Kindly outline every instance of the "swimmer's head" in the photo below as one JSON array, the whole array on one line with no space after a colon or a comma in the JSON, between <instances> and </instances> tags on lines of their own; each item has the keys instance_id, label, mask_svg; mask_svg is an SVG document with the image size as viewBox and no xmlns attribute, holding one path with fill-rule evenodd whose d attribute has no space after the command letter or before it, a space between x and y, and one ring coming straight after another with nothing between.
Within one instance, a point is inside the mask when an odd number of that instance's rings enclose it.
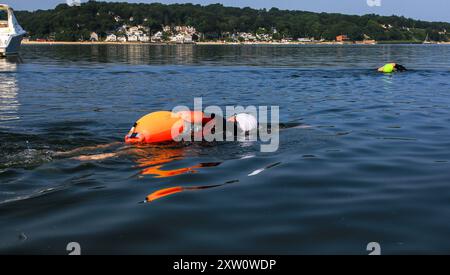
<instances>
[{"instance_id":1,"label":"swimmer's head","mask_svg":"<svg viewBox=\"0 0 450 275\"><path fill-rule=\"evenodd\" d=\"M395 71L396 63L388 63L383 66L379 68L378 67L378 72L387 73L391 73Z\"/></svg>"},{"instance_id":2,"label":"swimmer's head","mask_svg":"<svg viewBox=\"0 0 450 275\"><path fill-rule=\"evenodd\" d=\"M242 131L245 132L249 132L258 128L258 123L256 118L252 115L245 113L242 113L235 115L228 119L228 121L236 123L238 128Z\"/></svg>"}]
</instances>

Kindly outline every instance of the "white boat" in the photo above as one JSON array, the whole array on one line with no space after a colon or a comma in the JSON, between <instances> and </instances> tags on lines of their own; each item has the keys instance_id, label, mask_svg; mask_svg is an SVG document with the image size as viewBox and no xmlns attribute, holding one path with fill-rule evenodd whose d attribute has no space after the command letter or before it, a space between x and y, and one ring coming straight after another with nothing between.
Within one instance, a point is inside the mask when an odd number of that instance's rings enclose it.
<instances>
[{"instance_id":1,"label":"white boat","mask_svg":"<svg viewBox=\"0 0 450 275\"><path fill-rule=\"evenodd\" d=\"M17 21L12 9L8 5L0 4L0 56L14 55L19 53L20 47L22 40L26 33Z\"/></svg>"}]
</instances>

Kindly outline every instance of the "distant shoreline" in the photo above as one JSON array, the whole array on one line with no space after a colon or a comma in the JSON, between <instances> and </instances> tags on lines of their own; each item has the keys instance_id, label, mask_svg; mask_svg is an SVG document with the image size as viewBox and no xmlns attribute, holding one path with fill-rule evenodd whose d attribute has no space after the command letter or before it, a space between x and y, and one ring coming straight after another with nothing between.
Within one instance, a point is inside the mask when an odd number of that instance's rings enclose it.
<instances>
[{"instance_id":1,"label":"distant shoreline","mask_svg":"<svg viewBox=\"0 0 450 275\"><path fill-rule=\"evenodd\" d=\"M408 41L385 41L374 43L368 43L355 42L357 43L349 42L299 42L295 41L291 42L247 42L243 43L231 42L216 42L212 41L208 42L203 42L187 43L183 44L166 42L149 43L135 42L107 42L103 41L93 42L80 42L58 41L23 41L22 44L27 45L361 45L394 44L421 44L420 42ZM450 42L440 42L434 44L450 44Z\"/></svg>"},{"instance_id":2,"label":"distant shoreline","mask_svg":"<svg viewBox=\"0 0 450 275\"><path fill-rule=\"evenodd\" d=\"M97 41L93 42L87 41L81 42L59 41L23 41L22 44L29 45L334 45L355 44L353 43L331 42L299 42L295 41L291 42L246 42L242 43L238 42L216 42L212 41L204 42L182 43L164 42L147 43L139 42L115 42Z\"/></svg>"}]
</instances>

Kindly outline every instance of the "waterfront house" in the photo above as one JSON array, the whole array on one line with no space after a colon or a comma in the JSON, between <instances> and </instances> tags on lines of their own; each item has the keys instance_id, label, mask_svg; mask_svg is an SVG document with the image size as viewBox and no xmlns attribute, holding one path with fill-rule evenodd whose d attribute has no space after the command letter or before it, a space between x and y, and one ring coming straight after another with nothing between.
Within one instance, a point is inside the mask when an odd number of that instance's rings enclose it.
<instances>
[{"instance_id":1,"label":"waterfront house","mask_svg":"<svg viewBox=\"0 0 450 275\"><path fill-rule=\"evenodd\" d=\"M129 35L127 36L128 40L128 42L137 42L139 41L139 37L140 36L136 35L132 34L134 35Z\"/></svg>"},{"instance_id":2,"label":"waterfront house","mask_svg":"<svg viewBox=\"0 0 450 275\"><path fill-rule=\"evenodd\" d=\"M175 43L181 44L188 43L193 43L193 36L189 34L185 34L179 33L178 34L170 36L170 42Z\"/></svg>"},{"instance_id":3,"label":"waterfront house","mask_svg":"<svg viewBox=\"0 0 450 275\"><path fill-rule=\"evenodd\" d=\"M253 41L257 40L256 39L256 36L251 33L241 32L239 33L238 34L239 38L246 42Z\"/></svg>"},{"instance_id":4,"label":"waterfront house","mask_svg":"<svg viewBox=\"0 0 450 275\"><path fill-rule=\"evenodd\" d=\"M126 28L125 33L128 38L128 41L133 42L141 41L142 42L149 42L150 40L148 34L150 31L150 29L146 27L139 25L137 26L133 26Z\"/></svg>"},{"instance_id":5,"label":"waterfront house","mask_svg":"<svg viewBox=\"0 0 450 275\"><path fill-rule=\"evenodd\" d=\"M117 42L117 36L114 34L111 34L107 35L107 36L105 41L108 42Z\"/></svg>"},{"instance_id":6,"label":"waterfront house","mask_svg":"<svg viewBox=\"0 0 450 275\"><path fill-rule=\"evenodd\" d=\"M336 37L336 41L338 42L342 42L349 41L349 37L346 35L339 35Z\"/></svg>"},{"instance_id":7,"label":"waterfront house","mask_svg":"<svg viewBox=\"0 0 450 275\"><path fill-rule=\"evenodd\" d=\"M175 26L174 29L176 33L188 34L192 34L191 35L196 33L196 29L194 27L190 26Z\"/></svg>"},{"instance_id":8,"label":"waterfront house","mask_svg":"<svg viewBox=\"0 0 450 275\"><path fill-rule=\"evenodd\" d=\"M122 35L123 36L118 36L117 38L117 42L127 42L127 37Z\"/></svg>"},{"instance_id":9,"label":"waterfront house","mask_svg":"<svg viewBox=\"0 0 450 275\"><path fill-rule=\"evenodd\" d=\"M256 34L256 39L260 41L264 41L267 42L272 40L272 35L265 33L259 33L261 34Z\"/></svg>"},{"instance_id":10,"label":"waterfront house","mask_svg":"<svg viewBox=\"0 0 450 275\"><path fill-rule=\"evenodd\" d=\"M305 43L309 43L314 41L314 38L298 38L298 40L297 38L298 42Z\"/></svg>"},{"instance_id":11,"label":"waterfront house","mask_svg":"<svg viewBox=\"0 0 450 275\"><path fill-rule=\"evenodd\" d=\"M140 42L146 42L144 43L149 42L150 42L150 37L146 34L144 34L138 37Z\"/></svg>"},{"instance_id":12,"label":"waterfront house","mask_svg":"<svg viewBox=\"0 0 450 275\"><path fill-rule=\"evenodd\" d=\"M184 34L183 44L184 43L193 43L193 36L189 34Z\"/></svg>"},{"instance_id":13,"label":"waterfront house","mask_svg":"<svg viewBox=\"0 0 450 275\"><path fill-rule=\"evenodd\" d=\"M97 42L99 41L99 37L97 33L93 32L90 34L90 38L89 41L93 42Z\"/></svg>"},{"instance_id":14,"label":"waterfront house","mask_svg":"<svg viewBox=\"0 0 450 275\"><path fill-rule=\"evenodd\" d=\"M179 43L184 43L184 35L182 34L175 34L177 35L172 35L170 38L170 42Z\"/></svg>"},{"instance_id":15,"label":"waterfront house","mask_svg":"<svg viewBox=\"0 0 450 275\"><path fill-rule=\"evenodd\" d=\"M162 41L163 33L160 31L158 31L158 32L154 34L151 38L151 41L154 42L160 42Z\"/></svg>"},{"instance_id":16,"label":"waterfront house","mask_svg":"<svg viewBox=\"0 0 450 275\"><path fill-rule=\"evenodd\" d=\"M137 35L138 36L143 34L143 30L142 32L139 28L140 27L134 26L132 27L131 27L127 30L126 34L129 36L133 35Z\"/></svg>"}]
</instances>

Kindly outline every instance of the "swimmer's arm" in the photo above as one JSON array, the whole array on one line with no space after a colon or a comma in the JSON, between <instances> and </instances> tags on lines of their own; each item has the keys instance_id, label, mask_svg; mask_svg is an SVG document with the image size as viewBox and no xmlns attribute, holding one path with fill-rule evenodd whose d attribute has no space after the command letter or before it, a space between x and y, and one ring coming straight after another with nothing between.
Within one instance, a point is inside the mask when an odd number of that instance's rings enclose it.
<instances>
[{"instance_id":1,"label":"swimmer's arm","mask_svg":"<svg viewBox=\"0 0 450 275\"><path fill-rule=\"evenodd\" d=\"M70 158L72 159L80 161L95 161L104 160L125 155L139 155L140 151L141 150L131 147L124 146L117 149L116 152L91 155L81 155Z\"/></svg>"},{"instance_id":2,"label":"swimmer's arm","mask_svg":"<svg viewBox=\"0 0 450 275\"><path fill-rule=\"evenodd\" d=\"M287 129L306 129L313 128L313 126L305 124L299 124L295 125L282 125L285 127L281 127L282 130Z\"/></svg>"},{"instance_id":3,"label":"swimmer's arm","mask_svg":"<svg viewBox=\"0 0 450 275\"><path fill-rule=\"evenodd\" d=\"M92 151L100 149L105 149L122 144L121 142L113 142L113 143L97 145L95 146L89 146L77 148L69 151L61 152L56 152L54 155L54 156L59 157L68 157L84 152L88 151Z\"/></svg>"},{"instance_id":4,"label":"swimmer's arm","mask_svg":"<svg viewBox=\"0 0 450 275\"><path fill-rule=\"evenodd\" d=\"M72 157L72 159L80 161L87 161L102 160L109 159L115 157L119 155L118 153L103 153L105 154L89 155L82 155L74 157Z\"/></svg>"},{"instance_id":5,"label":"swimmer's arm","mask_svg":"<svg viewBox=\"0 0 450 275\"><path fill-rule=\"evenodd\" d=\"M278 124L278 128L280 131L290 129L306 129L313 128L313 126L305 124L294 122L289 122L287 123L280 123ZM260 124L259 127L262 128L271 129L272 127L270 123L266 124Z\"/></svg>"}]
</instances>

